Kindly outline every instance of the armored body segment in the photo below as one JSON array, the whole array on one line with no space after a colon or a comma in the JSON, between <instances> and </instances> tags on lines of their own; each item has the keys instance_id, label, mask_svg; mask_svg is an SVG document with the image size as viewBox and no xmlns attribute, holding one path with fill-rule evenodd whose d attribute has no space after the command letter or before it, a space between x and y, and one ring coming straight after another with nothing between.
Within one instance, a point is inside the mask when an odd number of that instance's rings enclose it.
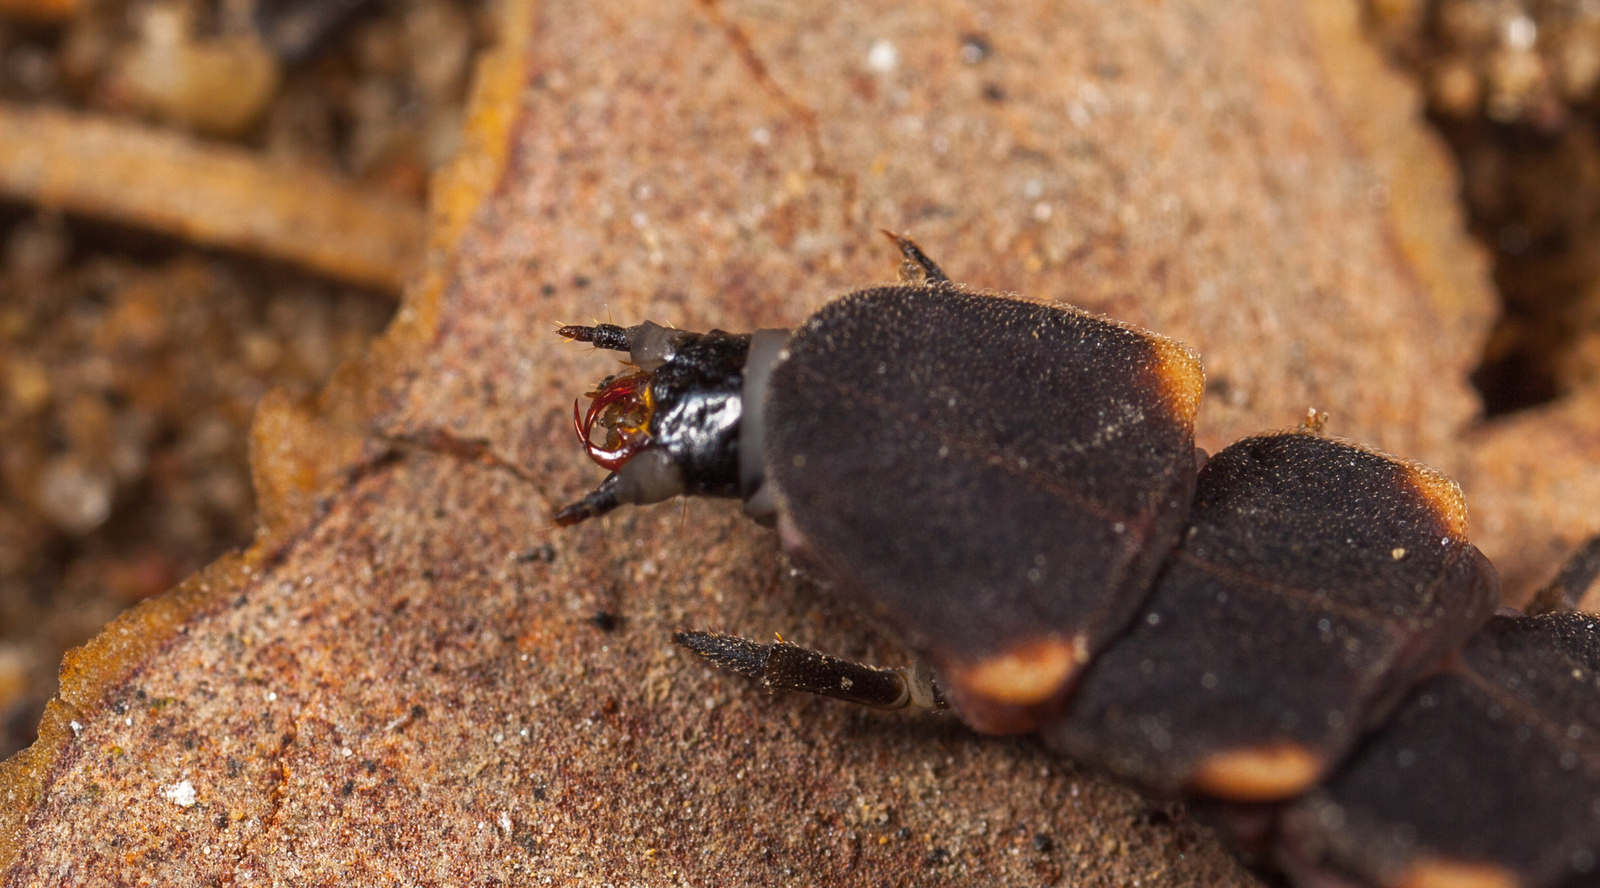
<instances>
[{"instance_id":1,"label":"armored body segment","mask_svg":"<svg viewBox=\"0 0 1600 888\"><path fill-rule=\"evenodd\" d=\"M1285 816L1278 863L1309 884L1319 873L1334 872L1373 885L1579 886L1600 884L1600 616L1567 612L1536 617L1496 617L1471 640L1446 671L1416 687L1396 714L1330 781L1292 806Z\"/></svg>"},{"instance_id":2,"label":"armored body segment","mask_svg":"<svg viewBox=\"0 0 1600 888\"><path fill-rule=\"evenodd\" d=\"M1499 598L1493 568L1465 538L1465 511L1455 485L1431 470L1315 433L1293 432L1246 438L1215 455L1200 474L1189 530L1140 619L1089 668L1066 716L1043 731L1048 744L1163 795L1188 793L1242 801L1268 801L1296 796L1319 780L1422 673L1452 651L1492 614Z\"/></svg>"},{"instance_id":3,"label":"armored body segment","mask_svg":"<svg viewBox=\"0 0 1600 888\"><path fill-rule=\"evenodd\" d=\"M947 284L867 289L828 305L797 330L772 376L768 395L767 470L787 544L814 561L937 668L950 701L973 727L990 732L1028 731L1060 706L1080 670L1135 613L1183 527L1194 485L1193 419L1204 380L1195 357L1168 339L1069 308L972 293Z\"/></svg>"}]
</instances>

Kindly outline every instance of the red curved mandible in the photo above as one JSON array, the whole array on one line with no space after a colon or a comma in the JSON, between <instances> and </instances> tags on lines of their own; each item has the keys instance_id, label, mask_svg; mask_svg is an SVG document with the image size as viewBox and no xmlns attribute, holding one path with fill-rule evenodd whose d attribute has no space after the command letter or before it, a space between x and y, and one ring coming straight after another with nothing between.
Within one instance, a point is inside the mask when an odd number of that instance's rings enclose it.
<instances>
[{"instance_id":1,"label":"red curved mandible","mask_svg":"<svg viewBox=\"0 0 1600 888\"><path fill-rule=\"evenodd\" d=\"M593 443L590 436L594 423L605 408L618 401L635 396L640 387L649 380L648 376L640 375L615 380L607 386L592 400L587 413L580 411L580 399L574 399L574 427L579 439L594 462L610 471L617 471L632 457L648 446L648 435L629 431L624 428L615 429L622 443L616 448L609 450Z\"/></svg>"}]
</instances>

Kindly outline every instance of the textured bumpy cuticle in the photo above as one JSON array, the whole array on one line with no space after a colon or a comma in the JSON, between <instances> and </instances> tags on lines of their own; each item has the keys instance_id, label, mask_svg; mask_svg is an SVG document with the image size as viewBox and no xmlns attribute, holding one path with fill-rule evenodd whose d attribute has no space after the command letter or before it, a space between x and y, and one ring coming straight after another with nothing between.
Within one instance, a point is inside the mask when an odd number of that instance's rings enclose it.
<instances>
[{"instance_id":1,"label":"textured bumpy cuticle","mask_svg":"<svg viewBox=\"0 0 1600 888\"><path fill-rule=\"evenodd\" d=\"M1212 456L1200 474L1189 529L1142 615L1091 667L1065 717L1044 730L1049 744L1166 796L1184 790L1243 802L1294 797L1317 782L1422 673L1462 643L1495 610L1499 594L1492 568L1458 531L1465 518L1458 489L1441 476L1368 449L1314 433L1299 431L1246 438Z\"/></svg>"},{"instance_id":2,"label":"textured bumpy cuticle","mask_svg":"<svg viewBox=\"0 0 1600 888\"><path fill-rule=\"evenodd\" d=\"M938 287L901 286L861 291L828 305L797 331L770 384L769 472L806 547L868 607L905 633L912 646L945 672L952 704L971 725L992 732L1032 731L1060 704L1089 655L1121 630L1140 604L1162 560L1177 540L1194 481L1192 421L1202 376L1191 354L1160 337L1068 308Z\"/></svg>"}]
</instances>

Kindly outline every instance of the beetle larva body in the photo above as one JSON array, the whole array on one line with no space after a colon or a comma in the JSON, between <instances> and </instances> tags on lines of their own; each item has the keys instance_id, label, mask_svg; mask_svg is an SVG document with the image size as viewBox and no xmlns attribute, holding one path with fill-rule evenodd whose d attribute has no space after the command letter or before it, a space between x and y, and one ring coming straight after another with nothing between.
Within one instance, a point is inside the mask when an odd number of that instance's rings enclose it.
<instances>
[{"instance_id":1,"label":"beetle larva body","mask_svg":"<svg viewBox=\"0 0 1600 888\"><path fill-rule=\"evenodd\" d=\"M776 526L786 551L823 574L863 610L896 631L926 665L905 673L844 663L817 653L694 632L678 639L722 665L781 686L877 706L948 705L973 728L990 733L1039 732L1047 745L1160 796L1193 798L1253 863L1304 884L1568 886L1600 881L1600 631L1590 615L1494 616L1499 593L1495 570L1467 539L1465 506L1456 484L1428 468L1305 428L1250 437L1207 459L1192 446L1203 377L1197 358L1173 340L1069 307L978 293L953 284L912 242L895 237L903 256L901 284L857 291L827 305L794 330L696 334L649 325L562 328L566 336L630 353L635 371L605 380L575 424L587 449L613 475L556 517L563 524L684 493L740 497L753 518ZM1587 560L1563 582L1586 586L1598 568Z\"/></svg>"}]
</instances>

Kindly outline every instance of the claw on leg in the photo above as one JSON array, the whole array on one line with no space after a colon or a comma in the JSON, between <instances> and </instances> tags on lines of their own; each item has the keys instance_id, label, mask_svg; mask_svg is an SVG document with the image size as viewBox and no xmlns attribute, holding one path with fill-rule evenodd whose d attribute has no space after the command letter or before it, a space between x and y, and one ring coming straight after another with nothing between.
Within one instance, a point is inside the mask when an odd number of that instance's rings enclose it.
<instances>
[{"instance_id":1,"label":"claw on leg","mask_svg":"<svg viewBox=\"0 0 1600 888\"><path fill-rule=\"evenodd\" d=\"M898 269L901 282L916 284L931 284L950 283L949 279L941 269L910 238L896 234L885 229L879 231L893 242L902 254Z\"/></svg>"},{"instance_id":2,"label":"claw on leg","mask_svg":"<svg viewBox=\"0 0 1600 888\"><path fill-rule=\"evenodd\" d=\"M557 526L570 526L595 517L601 516L618 508L622 503L617 494L620 481L618 473L613 472L595 489L578 501L563 507L554 514L553 521Z\"/></svg>"},{"instance_id":3,"label":"claw on leg","mask_svg":"<svg viewBox=\"0 0 1600 888\"><path fill-rule=\"evenodd\" d=\"M764 644L736 636L682 630L674 635L675 642L699 654L718 666L761 681L769 690L790 690L830 697L877 709L898 709L913 705L933 709L944 709L946 705L928 672L923 668L893 669L873 667L838 658L782 641Z\"/></svg>"}]
</instances>

